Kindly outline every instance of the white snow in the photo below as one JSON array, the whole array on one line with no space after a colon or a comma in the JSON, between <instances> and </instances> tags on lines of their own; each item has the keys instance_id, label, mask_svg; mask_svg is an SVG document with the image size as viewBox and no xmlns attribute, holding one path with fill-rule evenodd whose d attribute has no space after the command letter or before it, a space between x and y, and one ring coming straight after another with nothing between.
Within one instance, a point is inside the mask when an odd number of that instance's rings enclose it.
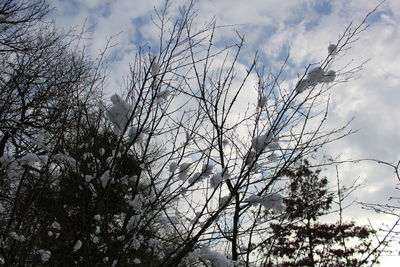
<instances>
[{"instance_id":1,"label":"white snow","mask_svg":"<svg viewBox=\"0 0 400 267\"><path fill-rule=\"evenodd\" d=\"M213 166L210 164L204 164L202 167L201 173L203 174L201 175L207 176L211 175L213 172Z\"/></svg>"},{"instance_id":2,"label":"white snow","mask_svg":"<svg viewBox=\"0 0 400 267\"><path fill-rule=\"evenodd\" d=\"M61 225L56 221L54 221L51 226L52 226L53 229L60 230L61 229Z\"/></svg>"},{"instance_id":3,"label":"white snow","mask_svg":"<svg viewBox=\"0 0 400 267\"><path fill-rule=\"evenodd\" d=\"M281 213L284 209L284 205L282 196L278 193L273 193L273 194L266 196L265 196L260 200L260 204L264 206L264 208L268 210L272 210L279 213L280 211Z\"/></svg>"},{"instance_id":4,"label":"white snow","mask_svg":"<svg viewBox=\"0 0 400 267\"><path fill-rule=\"evenodd\" d=\"M278 161L278 158L276 154L274 153L270 154L268 157L267 155L267 159L271 162L275 162Z\"/></svg>"},{"instance_id":5,"label":"white snow","mask_svg":"<svg viewBox=\"0 0 400 267\"><path fill-rule=\"evenodd\" d=\"M189 219L188 217L188 219L192 224L196 224L202 215L202 213L200 212L195 212L195 215L193 219Z\"/></svg>"},{"instance_id":6,"label":"white snow","mask_svg":"<svg viewBox=\"0 0 400 267\"><path fill-rule=\"evenodd\" d=\"M129 140L132 141L133 141L134 138L136 138L135 141L135 143L140 143L143 139L144 135L141 131L139 134L139 128L135 126L131 126L129 129L128 134Z\"/></svg>"},{"instance_id":7,"label":"white snow","mask_svg":"<svg viewBox=\"0 0 400 267\"><path fill-rule=\"evenodd\" d=\"M280 140L277 138L276 138L266 146L268 147L268 148L272 150L280 150L281 148L278 141Z\"/></svg>"},{"instance_id":8,"label":"white snow","mask_svg":"<svg viewBox=\"0 0 400 267\"><path fill-rule=\"evenodd\" d=\"M129 232L130 231L135 228L140 220L141 216L139 215L133 215L129 220L127 225L126 228Z\"/></svg>"},{"instance_id":9,"label":"white snow","mask_svg":"<svg viewBox=\"0 0 400 267\"><path fill-rule=\"evenodd\" d=\"M221 197L219 200L219 207L223 206L228 201L229 197L230 196L223 196L225 197Z\"/></svg>"},{"instance_id":10,"label":"white snow","mask_svg":"<svg viewBox=\"0 0 400 267\"><path fill-rule=\"evenodd\" d=\"M157 103L163 102L163 101L167 100L167 99L171 93L168 89L164 89L166 90L161 91L156 95L156 99Z\"/></svg>"},{"instance_id":11,"label":"white snow","mask_svg":"<svg viewBox=\"0 0 400 267\"><path fill-rule=\"evenodd\" d=\"M130 117L133 109L131 105L130 105L118 95L116 94L110 97L110 101L114 104L106 110L106 116L110 121L113 125L113 129L114 133L118 134L122 133L122 132L127 124Z\"/></svg>"},{"instance_id":12,"label":"white snow","mask_svg":"<svg viewBox=\"0 0 400 267\"><path fill-rule=\"evenodd\" d=\"M104 172L100 178L101 184L104 189L107 185L110 178L110 170L108 170Z\"/></svg>"},{"instance_id":13,"label":"white snow","mask_svg":"<svg viewBox=\"0 0 400 267\"><path fill-rule=\"evenodd\" d=\"M267 97L265 96L261 96L258 102L258 105L256 105L260 108L262 108L266 105L267 101Z\"/></svg>"},{"instance_id":14,"label":"white snow","mask_svg":"<svg viewBox=\"0 0 400 267\"><path fill-rule=\"evenodd\" d=\"M11 238L19 242L23 242L27 240L26 239L24 235L18 235L17 233L13 231L14 232L10 232L9 234Z\"/></svg>"},{"instance_id":15,"label":"white snow","mask_svg":"<svg viewBox=\"0 0 400 267\"><path fill-rule=\"evenodd\" d=\"M248 202L253 205L256 204L260 203L261 197L257 195L252 195L245 199L246 202Z\"/></svg>"},{"instance_id":16,"label":"white snow","mask_svg":"<svg viewBox=\"0 0 400 267\"><path fill-rule=\"evenodd\" d=\"M269 133L261 135L252 139L252 147L256 152L260 152L264 150L265 146L273 140L273 135L270 131Z\"/></svg>"},{"instance_id":17,"label":"white snow","mask_svg":"<svg viewBox=\"0 0 400 267\"><path fill-rule=\"evenodd\" d=\"M139 194L138 194L127 204L132 207L135 212L139 212L141 210L142 206L142 196Z\"/></svg>"},{"instance_id":18,"label":"white snow","mask_svg":"<svg viewBox=\"0 0 400 267\"><path fill-rule=\"evenodd\" d=\"M85 182L89 183L89 181L90 183L93 178L93 176L89 175L85 175Z\"/></svg>"},{"instance_id":19,"label":"white snow","mask_svg":"<svg viewBox=\"0 0 400 267\"><path fill-rule=\"evenodd\" d=\"M29 165L35 162L41 161L40 160L40 159L38 155L33 153L28 153L22 157L18 159L19 162L25 164Z\"/></svg>"},{"instance_id":20,"label":"white snow","mask_svg":"<svg viewBox=\"0 0 400 267\"><path fill-rule=\"evenodd\" d=\"M134 250L138 250L141 246L141 241L142 241L139 237L137 238L133 238L131 241L131 246Z\"/></svg>"},{"instance_id":21,"label":"white snow","mask_svg":"<svg viewBox=\"0 0 400 267\"><path fill-rule=\"evenodd\" d=\"M295 88L295 90L299 93L301 93L305 91L310 85L310 81L308 79L304 78L305 79L300 80L297 84Z\"/></svg>"},{"instance_id":22,"label":"white snow","mask_svg":"<svg viewBox=\"0 0 400 267\"><path fill-rule=\"evenodd\" d=\"M188 180L189 184L191 184L202 180L203 177L202 177L201 173L197 172L193 174Z\"/></svg>"},{"instance_id":23,"label":"white snow","mask_svg":"<svg viewBox=\"0 0 400 267\"><path fill-rule=\"evenodd\" d=\"M318 67L314 68L310 71L309 71L307 75L307 79L310 83L313 86L317 84L322 80L324 76L324 72L322 68L321 67Z\"/></svg>"},{"instance_id":24,"label":"white snow","mask_svg":"<svg viewBox=\"0 0 400 267\"><path fill-rule=\"evenodd\" d=\"M47 250L45 250L41 249L37 251L38 255L39 253L42 261L43 262L45 262L49 261L49 260L51 256L51 252Z\"/></svg>"},{"instance_id":25,"label":"white snow","mask_svg":"<svg viewBox=\"0 0 400 267\"><path fill-rule=\"evenodd\" d=\"M188 173L190 165L192 164L190 163L182 163L181 165L180 163L179 170L179 178L182 180L186 180L187 178Z\"/></svg>"},{"instance_id":26,"label":"white snow","mask_svg":"<svg viewBox=\"0 0 400 267\"><path fill-rule=\"evenodd\" d=\"M83 241L79 240L75 243L73 250L74 252L79 250L82 246L82 242Z\"/></svg>"},{"instance_id":27,"label":"white snow","mask_svg":"<svg viewBox=\"0 0 400 267\"><path fill-rule=\"evenodd\" d=\"M334 55L338 54L337 53L337 46L334 44L330 44L328 47L328 54L333 56Z\"/></svg>"},{"instance_id":28,"label":"white snow","mask_svg":"<svg viewBox=\"0 0 400 267\"><path fill-rule=\"evenodd\" d=\"M245 159L245 164L247 165L251 165L254 161L256 157L256 152L252 151L249 151L246 156Z\"/></svg>"},{"instance_id":29,"label":"white snow","mask_svg":"<svg viewBox=\"0 0 400 267\"><path fill-rule=\"evenodd\" d=\"M177 162L174 161L170 163L169 169L171 173L174 173L175 171L179 166L177 163Z\"/></svg>"},{"instance_id":30,"label":"white snow","mask_svg":"<svg viewBox=\"0 0 400 267\"><path fill-rule=\"evenodd\" d=\"M4 154L1 158L0 156L0 161L1 165L6 166L15 160L16 159L12 158L14 157L6 153L4 153Z\"/></svg>"},{"instance_id":31,"label":"white snow","mask_svg":"<svg viewBox=\"0 0 400 267\"><path fill-rule=\"evenodd\" d=\"M199 256L202 260L211 262L215 267L233 267L234 265L234 263L230 260L227 259L223 254L213 251L212 251L208 248L205 247L201 248L199 252Z\"/></svg>"},{"instance_id":32,"label":"white snow","mask_svg":"<svg viewBox=\"0 0 400 267\"><path fill-rule=\"evenodd\" d=\"M35 145L40 146L44 146L46 142L46 134L47 134L46 130L42 129L37 133L37 137L33 140L35 144Z\"/></svg>"},{"instance_id":33,"label":"white snow","mask_svg":"<svg viewBox=\"0 0 400 267\"><path fill-rule=\"evenodd\" d=\"M324 77L322 78L321 82L326 83L334 82L334 81L336 77L336 72L332 70L329 70L329 71L325 73Z\"/></svg>"},{"instance_id":34,"label":"white snow","mask_svg":"<svg viewBox=\"0 0 400 267\"><path fill-rule=\"evenodd\" d=\"M248 197L245 201L253 205L257 204L261 204L264 208L268 210L272 210L279 213L280 212L284 211L285 207L284 208L283 197L278 193L273 193L273 194L261 196L256 195L252 195Z\"/></svg>"},{"instance_id":35,"label":"white snow","mask_svg":"<svg viewBox=\"0 0 400 267\"><path fill-rule=\"evenodd\" d=\"M212 188L217 188L219 185L223 180L223 178L222 173L217 173L213 175L210 180L210 184Z\"/></svg>"},{"instance_id":36,"label":"white snow","mask_svg":"<svg viewBox=\"0 0 400 267\"><path fill-rule=\"evenodd\" d=\"M152 75L153 76L154 76L158 75L160 70L160 66L157 62L153 61L150 67L150 71Z\"/></svg>"},{"instance_id":37,"label":"white snow","mask_svg":"<svg viewBox=\"0 0 400 267\"><path fill-rule=\"evenodd\" d=\"M75 159L70 156L66 154L59 153L55 155L54 154L54 159L58 161L63 162L72 167L76 166L77 163Z\"/></svg>"},{"instance_id":38,"label":"white snow","mask_svg":"<svg viewBox=\"0 0 400 267\"><path fill-rule=\"evenodd\" d=\"M92 240L93 243L95 244L99 243L100 240L98 236L94 236Z\"/></svg>"},{"instance_id":39,"label":"white snow","mask_svg":"<svg viewBox=\"0 0 400 267\"><path fill-rule=\"evenodd\" d=\"M335 71L331 70L324 72L324 70L320 67L316 67L308 72L307 77L299 81L296 86L295 89L298 93L302 93L303 92L308 88L314 86L315 86L320 83L329 83L334 81L336 77L336 75Z\"/></svg>"}]
</instances>

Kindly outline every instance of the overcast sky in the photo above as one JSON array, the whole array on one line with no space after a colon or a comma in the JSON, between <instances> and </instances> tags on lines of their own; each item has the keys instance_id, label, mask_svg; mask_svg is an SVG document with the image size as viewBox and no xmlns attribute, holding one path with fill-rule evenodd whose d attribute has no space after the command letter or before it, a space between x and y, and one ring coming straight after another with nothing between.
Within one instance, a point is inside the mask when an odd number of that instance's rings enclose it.
<instances>
[{"instance_id":1,"label":"overcast sky","mask_svg":"<svg viewBox=\"0 0 400 267\"><path fill-rule=\"evenodd\" d=\"M329 125L338 127L354 117L351 126L357 133L326 148L325 153L343 159L375 158L394 163L400 159L400 71L400 0L386 0L369 19L370 28L364 32L343 59L348 61L354 59L355 64L368 60L358 79L338 86L333 91L329 119ZM272 68L280 66L280 62L290 49L290 65L292 74L303 73L305 67L326 57L326 48L330 42L335 43L348 24L353 21L355 25L360 23L368 12L374 9L381 2L377 0L200 0L195 2L199 11L198 23L207 22L215 16L218 25L236 25L218 32L217 39L221 41L234 37L236 29L246 36L246 44L245 55L259 51L262 62ZM110 76L107 87L110 93L118 92L123 85L122 77L127 74L129 63L133 61L135 51L140 45L149 44L157 37L157 32L150 19L155 7L160 7L164 1L148 0L49 0L56 10L51 14L58 26L66 29L76 26L81 27L85 23L90 28L87 51L95 57L105 45L108 38L114 36L113 43L119 44L109 51L115 58L110 68ZM365 184L356 194L358 201L385 203L390 196L399 196L399 191L395 191L396 179L391 169L370 162L356 164L346 164L339 167L340 175L345 183L358 178ZM383 215L367 214L358 207L354 207L346 213L348 218L364 220L368 217L377 223ZM381 266L395 266L396 257L385 257ZM175 1L176 5L185 1Z\"/></svg>"}]
</instances>

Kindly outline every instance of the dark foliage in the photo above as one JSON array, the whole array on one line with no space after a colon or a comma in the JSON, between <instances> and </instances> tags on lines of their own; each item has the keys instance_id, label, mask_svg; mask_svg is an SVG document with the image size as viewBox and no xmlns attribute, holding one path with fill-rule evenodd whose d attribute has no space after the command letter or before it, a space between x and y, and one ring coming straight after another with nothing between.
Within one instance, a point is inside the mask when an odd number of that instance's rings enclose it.
<instances>
[{"instance_id":1,"label":"dark foliage","mask_svg":"<svg viewBox=\"0 0 400 267\"><path fill-rule=\"evenodd\" d=\"M334 197L334 193L328 191L328 179L324 177L320 178L320 170L312 171L308 162L304 161L302 165L295 170L288 170L284 173L289 179L289 196L284 200L286 207L286 218L285 222L279 224L275 223L271 225L273 235L276 236L275 242L268 251L269 262L283 266L359 266L367 263L362 256L369 252L372 247L370 236L375 233L370 227L364 226L359 226L354 222L342 222L341 218L337 222L331 223L325 223L321 222L321 216L331 213ZM333 213L324 220L332 220L329 218L338 218Z\"/></svg>"}]
</instances>

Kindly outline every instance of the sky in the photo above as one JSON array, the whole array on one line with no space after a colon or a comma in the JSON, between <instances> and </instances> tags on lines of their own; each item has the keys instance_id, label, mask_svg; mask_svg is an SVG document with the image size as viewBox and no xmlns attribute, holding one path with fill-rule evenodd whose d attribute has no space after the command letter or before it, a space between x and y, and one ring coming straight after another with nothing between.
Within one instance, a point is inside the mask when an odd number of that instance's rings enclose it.
<instances>
[{"instance_id":1,"label":"sky","mask_svg":"<svg viewBox=\"0 0 400 267\"><path fill-rule=\"evenodd\" d=\"M367 22L371 26L360 35L359 39L341 59L343 63L352 61L355 66L367 61L357 79L337 85L332 92L332 100L329 112L328 126L337 127L352 119L351 128L358 132L326 147L324 153L343 160L367 158L373 158L393 163L400 160L400 89L400 0L386 0L371 16ZM288 76L303 73L306 66L326 57L328 43L335 43L340 35L349 23L359 24L368 13L381 3L379 0L242 0L196 0L199 26L215 17L218 25L233 25L217 32L216 41L222 43L235 37L236 30L245 36L245 50L241 59L244 63L257 51L263 64L274 69L279 67L284 56L290 51ZM108 39L112 37L111 42L114 46L108 52L114 59L109 68L110 72L107 87L110 93L119 92L123 86L123 76L128 73L129 62L133 62L135 52L139 46L151 44L157 37L157 31L151 20L155 8L163 6L164 1L154 0L48 0L55 9L51 14L57 26L66 30L72 27L80 28L84 25L91 30L86 35L86 51L95 58L105 46ZM356 164L344 164L339 166L339 174L344 184L349 184L357 177L363 186L355 193L353 200L363 202L386 203L389 197L399 197L399 191L395 190L396 178L390 168L369 161ZM346 218L366 223L368 218L375 224L390 222L391 218L365 211L356 205L346 211ZM389 256L383 258L381 266L392 266L400 257ZM176 1L172 5L177 6L187 1Z\"/></svg>"}]
</instances>

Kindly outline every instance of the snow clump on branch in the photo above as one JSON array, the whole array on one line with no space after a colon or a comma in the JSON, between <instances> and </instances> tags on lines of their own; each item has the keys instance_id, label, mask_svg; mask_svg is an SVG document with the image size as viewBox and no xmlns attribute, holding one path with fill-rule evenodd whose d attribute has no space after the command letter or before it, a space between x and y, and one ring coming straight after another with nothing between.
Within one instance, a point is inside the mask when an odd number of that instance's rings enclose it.
<instances>
[{"instance_id":1,"label":"snow clump on branch","mask_svg":"<svg viewBox=\"0 0 400 267\"><path fill-rule=\"evenodd\" d=\"M174 161L170 163L169 168L170 172L173 173L174 173L179 166L177 162Z\"/></svg>"},{"instance_id":2,"label":"snow clump on branch","mask_svg":"<svg viewBox=\"0 0 400 267\"><path fill-rule=\"evenodd\" d=\"M43 263L49 261L49 260L51 256L51 252L47 250L40 249L40 250L37 251L37 252L40 256Z\"/></svg>"},{"instance_id":3,"label":"snow clump on branch","mask_svg":"<svg viewBox=\"0 0 400 267\"><path fill-rule=\"evenodd\" d=\"M182 163L181 165L180 163L179 170L179 178L182 180L186 180L188 175L189 168L191 165L191 163Z\"/></svg>"},{"instance_id":4,"label":"snow clump on branch","mask_svg":"<svg viewBox=\"0 0 400 267\"><path fill-rule=\"evenodd\" d=\"M221 267L232 267L234 266L234 262L226 258L223 254L213 251L212 252L209 248L203 247L198 252L198 256L204 261L208 261L214 265L212 266Z\"/></svg>"},{"instance_id":5,"label":"snow clump on branch","mask_svg":"<svg viewBox=\"0 0 400 267\"><path fill-rule=\"evenodd\" d=\"M267 98L266 96L262 96L259 98L258 105L256 105L260 108L263 108L267 103Z\"/></svg>"},{"instance_id":6,"label":"snow clump on branch","mask_svg":"<svg viewBox=\"0 0 400 267\"><path fill-rule=\"evenodd\" d=\"M255 151L256 153L260 153L264 151L265 148L269 148L271 150L279 150L280 148L279 141L279 137L274 137L274 134L271 132L266 133L268 134L261 135L253 138L252 141L252 147Z\"/></svg>"},{"instance_id":7,"label":"snow clump on branch","mask_svg":"<svg viewBox=\"0 0 400 267\"><path fill-rule=\"evenodd\" d=\"M135 141L135 143L140 143L143 139L144 135L142 131L141 133L139 128L135 126L131 126L129 129L128 134L129 140L132 141L130 142Z\"/></svg>"},{"instance_id":8,"label":"snow clump on branch","mask_svg":"<svg viewBox=\"0 0 400 267\"><path fill-rule=\"evenodd\" d=\"M81 240L77 240L77 241L74 246L73 251L75 252L79 250L82 246L82 241Z\"/></svg>"},{"instance_id":9,"label":"snow clump on branch","mask_svg":"<svg viewBox=\"0 0 400 267\"><path fill-rule=\"evenodd\" d=\"M213 166L210 164L204 164L202 167L201 172L197 172L192 175L188 180L189 184L193 184L197 182L201 181L205 178L209 177L213 172Z\"/></svg>"},{"instance_id":10,"label":"snow clump on branch","mask_svg":"<svg viewBox=\"0 0 400 267\"><path fill-rule=\"evenodd\" d=\"M284 211L285 206L284 208L283 198L279 193L275 193L268 196L265 196L261 199L260 204L264 206L264 208L268 210L272 210L278 213Z\"/></svg>"},{"instance_id":11,"label":"snow clump on branch","mask_svg":"<svg viewBox=\"0 0 400 267\"><path fill-rule=\"evenodd\" d=\"M104 172L100 177L100 179L99 177L102 187L104 188L106 187L109 181L110 177L110 170L108 170Z\"/></svg>"},{"instance_id":12,"label":"snow clump on branch","mask_svg":"<svg viewBox=\"0 0 400 267\"><path fill-rule=\"evenodd\" d=\"M332 70L325 72L321 67L317 67L308 72L306 79L301 79L297 84L295 89L298 93L302 93L303 92L310 87L316 86L320 83L329 83L334 81L336 77L336 72Z\"/></svg>"},{"instance_id":13,"label":"snow clump on branch","mask_svg":"<svg viewBox=\"0 0 400 267\"><path fill-rule=\"evenodd\" d=\"M142 207L142 202L143 196L142 198L141 194L137 194L131 201L128 202L129 206L131 206L135 212L140 212Z\"/></svg>"},{"instance_id":14,"label":"snow clump on branch","mask_svg":"<svg viewBox=\"0 0 400 267\"><path fill-rule=\"evenodd\" d=\"M272 193L274 194L262 196L254 195L253 195L247 198L245 201L252 205L255 205L260 204L267 210L273 210L273 211L278 213L283 212L285 208L282 195L278 193Z\"/></svg>"},{"instance_id":15,"label":"snow clump on branch","mask_svg":"<svg viewBox=\"0 0 400 267\"><path fill-rule=\"evenodd\" d=\"M150 71L152 76L157 76L159 74L160 70L160 66L157 62L153 61L150 67Z\"/></svg>"},{"instance_id":16,"label":"snow clump on branch","mask_svg":"<svg viewBox=\"0 0 400 267\"><path fill-rule=\"evenodd\" d=\"M217 188L222 182L223 181L230 178L230 174L229 173L225 171L225 172L222 173L222 172L214 174L211 178L210 180L210 184L212 188Z\"/></svg>"},{"instance_id":17,"label":"snow clump on branch","mask_svg":"<svg viewBox=\"0 0 400 267\"><path fill-rule=\"evenodd\" d=\"M168 89L164 89L166 90L160 91L161 92L157 93L156 98L156 102L159 103L163 102L163 101L167 100L168 96L169 97L171 93Z\"/></svg>"},{"instance_id":18,"label":"snow clump on branch","mask_svg":"<svg viewBox=\"0 0 400 267\"><path fill-rule=\"evenodd\" d=\"M13 231L14 232L10 232L9 234L11 238L19 242L23 242L27 240L26 239L24 235L18 235L17 233Z\"/></svg>"},{"instance_id":19,"label":"snow clump on branch","mask_svg":"<svg viewBox=\"0 0 400 267\"><path fill-rule=\"evenodd\" d=\"M137 215L135 215L131 216L126 227L126 228L128 231L132 231L138 224L141 218L141 215L139 214Z\"/></svg>"},{"instance_id":20,"label":"snow clump on branch","mask_svg":"<svg viewBox=\"0 0 400 267\"><path fill-rule=\"evenodd\" d=\"M334 44L330 44L328 47L328 54L333 56L334 55L338 54L337 53L337 46Z\"/></svg>"},{"instance_id":21,"label":"snow clump on branch","mask_svg":"<svg viewBox=\"0 0 400 267\"><path fill-rule=\"evenodd\" d=\"M120 134L125 128L128 123L130 118L132 114L133 109L131 105L130 105L118 95L116 94L110 97L110 99L113 104L111 107L106 110L106 117L110 120L113 125L113 130L115 134Z\"/></svg>"},{"instance_id":22,"label":"snow clump on branch","mask_svg":"<svg viewBox=\"0 0 400 267\"><path fill-rule=\"evenodd\" d=\"M334 81L336 77L336 72L332 70L330 70L326 72L319 66L309 71L306 78L300 80L296 85L295 89L297 93L301 93L303 92L310 87L316 86L320 83L329 83L334 82ZM337 55L337 46L334 44L330 44L328 47L328 55L333 56Z\"/></svg>"}]
</instances>

